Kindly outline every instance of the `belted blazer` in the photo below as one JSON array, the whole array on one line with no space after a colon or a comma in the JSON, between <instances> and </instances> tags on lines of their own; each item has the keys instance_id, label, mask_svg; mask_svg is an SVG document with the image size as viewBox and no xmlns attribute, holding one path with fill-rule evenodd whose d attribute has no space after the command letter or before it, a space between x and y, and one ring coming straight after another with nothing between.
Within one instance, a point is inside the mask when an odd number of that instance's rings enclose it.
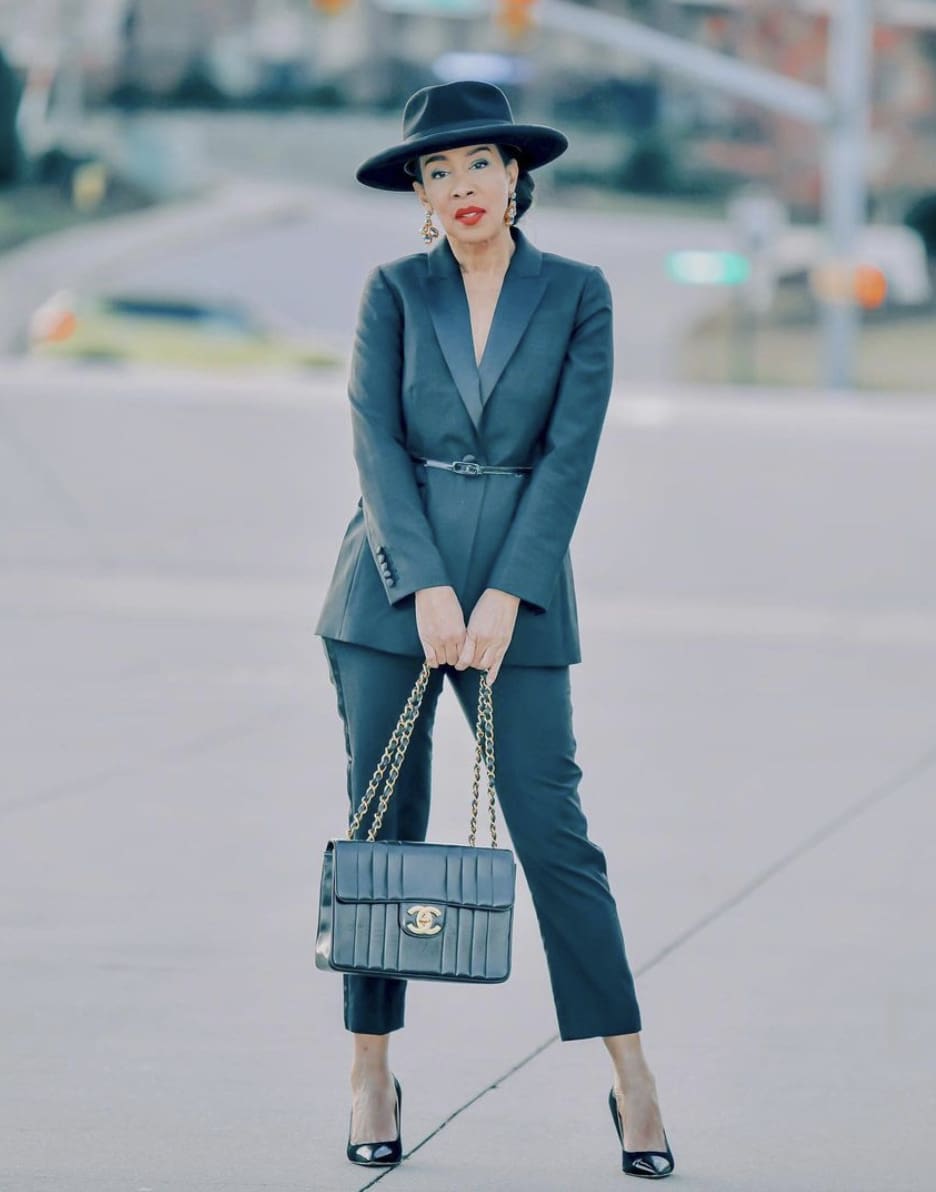
<instances>
[{"instance_id":1,"label":"belted blazer","mask_svg":"<svg viewBox=\"0 0 936 1192\"><path fill-rule=\"evenodd\" d=\"M601 268L540 250L515 226L510 229L515 245L502 285L480 365L476 365L467 298L459 264L444 236L429 252L414 253L375 267L367 276L359 308L348 383L353 443L361 496L343 538L314 633L422 659L415 612L416 590L450 584L459 598L466 619L485 588L498 588L521 598L505 665L565 665L581 661L574 579L569 547L590 477L611 392L613 367L612 298ZM458 473L417 463L417 458L533 468L522 475Z\"/></svg>"}]
</instances>

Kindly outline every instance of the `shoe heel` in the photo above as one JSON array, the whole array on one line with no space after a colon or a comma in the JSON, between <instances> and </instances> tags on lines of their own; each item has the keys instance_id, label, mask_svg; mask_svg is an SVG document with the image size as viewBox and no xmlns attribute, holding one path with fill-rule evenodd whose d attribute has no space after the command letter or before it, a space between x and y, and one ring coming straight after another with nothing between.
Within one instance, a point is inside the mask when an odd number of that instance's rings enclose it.
<instances>
[{"instance_id":1,"label":"shoe heel","mask_svg":"<svg viewBox=\"0 0 936 1192\"><path fill-rule=\"evenodd\" d=\"M661 1151L648 1150L636 1151L627 1151L623 1145L623 1127L613 1087L609 1094L609 1107L622 1152L622 1169L626 1174L638 1177L652 1179L660 1179L671 1175L675 1169L675 1160L664 1128L664 1138L665 1150Z\"/></svg>"},{"instance_id":2,"label":"shoe heel","mask_svg":"<svg viewBox=\"0 0 936 1192\"><path fill-rule=\"evenodd\" d=\"M401 1123L402 1115L402 1089L395 1075L393 1081L396 1093L396 1101L395 1112L397 1135L393 1140L352 1144L351 1139L351 1125L349 1119L349 1133L346 1153L349 1161L358 1165L370 1167L381 1167L394 1166L400 1163L402 1159Z\"/></svg>"}]
</instances>

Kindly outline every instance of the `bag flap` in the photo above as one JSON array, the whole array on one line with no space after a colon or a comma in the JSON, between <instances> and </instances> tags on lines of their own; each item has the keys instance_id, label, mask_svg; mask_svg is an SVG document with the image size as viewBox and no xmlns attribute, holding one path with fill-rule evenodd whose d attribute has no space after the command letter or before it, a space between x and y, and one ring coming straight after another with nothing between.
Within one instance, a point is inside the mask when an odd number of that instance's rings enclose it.
<instances>
[{"instance_id":1,"label":"bag flap","mask_svg":"<svg viewBox=\"0 0 936 1192\"><path fill-rule=\"evenodd\" d=\"M490 909L509 908L514 902L515 864L512 852L508 849L412 842L337 840L328 844L334 853L334 887L336 900L383 903L410 900L442 902L450 905Z\"/></svg>"}]
</instances>

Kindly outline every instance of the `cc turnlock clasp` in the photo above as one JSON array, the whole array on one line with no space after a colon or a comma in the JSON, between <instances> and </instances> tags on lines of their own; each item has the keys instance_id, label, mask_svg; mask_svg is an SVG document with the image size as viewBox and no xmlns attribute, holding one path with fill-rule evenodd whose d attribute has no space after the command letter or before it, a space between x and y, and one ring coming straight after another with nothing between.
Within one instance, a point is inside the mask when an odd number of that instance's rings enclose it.
<instances>
[{"instance_id":1,"label":"cc turnlock clasp","mask_svg":"<svg viewBox=\"0 0 936 1192\"><path fill-rule=\"evenodd\" d=\"M435 919L441 918L443 913L441 909L434 906L419 905L408 908L406 914L412 918L407 920L403 925L405 930L412 935L429 936L437 934L442 930L442 925L435 923Z\"/></svg>"}]
</instances>

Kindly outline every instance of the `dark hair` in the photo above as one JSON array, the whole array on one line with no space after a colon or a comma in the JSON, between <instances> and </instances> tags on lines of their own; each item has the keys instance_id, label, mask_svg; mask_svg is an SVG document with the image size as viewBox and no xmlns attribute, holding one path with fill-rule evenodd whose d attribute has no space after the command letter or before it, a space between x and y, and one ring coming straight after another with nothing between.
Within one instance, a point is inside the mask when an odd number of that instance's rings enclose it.
<instances>
[{"instance_id":1,"label":"dark hair","mask_svg":"<svg viewBox=\"0 0 936 1192\"><path fill-rule=\"evenodd\" d=\"M522 155L519 150L512 146L497 143L496 147L504 165L507 165L512 158L516 158L519 167L519 171L515 189L516 193L516 206L517 210L515 222L529 209L532 203L534 187L534 180L529 171L524 168ZM422 172L418 156L407 164L412 175L422 184Z\"/></svg>"}]
</instances>

